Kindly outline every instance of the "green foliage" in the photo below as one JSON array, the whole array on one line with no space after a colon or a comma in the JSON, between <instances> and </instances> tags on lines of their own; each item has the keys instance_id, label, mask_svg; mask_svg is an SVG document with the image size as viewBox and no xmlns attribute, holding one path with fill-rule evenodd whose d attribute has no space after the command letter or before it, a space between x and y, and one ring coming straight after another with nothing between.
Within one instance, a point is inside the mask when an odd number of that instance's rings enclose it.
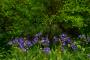
<instances>
[{"instance_id":1,"label":"green foliage","mask_svg":"<svg viewBox=\"0 0 90 60\"><path fill-rule=\"evenodd\" d=\"M38 0L24 0L26 1L22 0L18 1L16 0L12 1L14 0L4 0L0 2L0 7L1 5L0 12L0 18L1 16L0 21L1 21L0 24L1 24L0 29L1 31L6 32L4 31L8 32L8 33L16 36L20 34L21 31L24 31L26 33L35 34L35 33L40 31L45 32L45 30L49 29L52 26L51 30L56 29L57 29L59 33L59 29L60 31L61 29L58 24L57 22L61 22L66 21L62 24L66 26L62 26L65 28L77 27L81 29L83 27L87 25L88 26L89 24L88 22L88 25L86 20L89 19L90 13L89 5L86 4L89 3L88 0L81 0L83 1L79 0L80 1L72 0L64 0L66 1L58 0L48 0L50 1L46 0L44 1L40 0L36 1ZM53 29L53 26L56 26L57 28L54 27ZM54 32L56 31L52 31L50 32ZM88 28L89 30L89 27L87 27Z\"/></svg>"},{"instance_id":2,"label":"green foliage","mask_svg":"<svg viewBox=\"0 0 90 60\"><path fill-rule=\"evenodd\" d=\"M81 51L73 51L73 52L70 52L71 51L65 50L64 52L61 52L59 47L56 47L54 49L51 49L50 54L46 54L44 52L42 52L42 50L40 49L40 46L34 46L34 47L30 48L30 50L28 50L27 52L25 52L20 49L16 47L12 47L11 55L9 55L6 57L7 60L16 60L17 59L18 60L19 59L19 60L42 60L43 59L43 60L54 60L57 59L57 60L89 60L90 58L87 55L89 51L88 48L85 48L88 52L82 50ZM55 49L55 50L54 50Z\"/></svg>"},{"instance_id":3,"label":"green foliage","mask_svg":"<svg viewBox=\"0 0 90 60\"><path fill-rule=\"evenodd\" d=\"M25 35L29 33L31 35L35 35L37 32L48 33L50 34L50 37L57 34L58 35L64 31L65 32L73 28L76 32L79 30L79 33L83 33L87 35L88 33L90 36L90 26L89 28L90 24L90 1L88 0L4 0L0 1L0 42L1 40L0 45L1 50L3 46L4 49L6 46L7 41L10 40L11 37L15 36L19 37L21 35ZM68 57L72 57L71 55ZM76 30L74 29L77 28ZM66 58L68 58L67 56ZM25 34L22 34L23 33Z\"/></svg>"},{"instance_id":4,"label":"green foliage","mask_svg":"<svg viewBox=\"0 0 90 60\"><path fill-rule=\"evenodd\" d=\"M86 4L87 1L86 0L79 0L79 1L76 1L76 0L66 0L66 1L64 1L64 5L63 5L62 9L57 12L60 12L58 13L58 18L61 23L62 21L66 21L62 24L65 25L64 27L66 28L78 27L80 29L81 32L84 28L83 27L86 27L85 25L89 26L89 24L86 23L87 22L89 23L89 21L87 21L87 19L90 20L90 17L89 16L90 16L90 8L89 8L89 5ZM84 34L86 30L83 31ZM89 30L89 27L86 28ZM60 20L61 20L61 21ZM66 24L66 25L65 24ZM89 32L89 31L88 32Z\"/></svg>"}]
</instances>

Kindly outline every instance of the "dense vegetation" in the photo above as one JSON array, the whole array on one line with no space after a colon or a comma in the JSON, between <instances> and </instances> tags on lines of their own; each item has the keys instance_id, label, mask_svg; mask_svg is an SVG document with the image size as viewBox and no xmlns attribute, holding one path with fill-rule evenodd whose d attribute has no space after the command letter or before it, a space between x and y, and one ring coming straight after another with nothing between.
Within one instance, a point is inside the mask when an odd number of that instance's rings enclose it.
<instances>
[{"instance_id":1,"label":"dense vegetation","mask_svg":"<svg viewBox=\"0 0 90 60\"><path fill-rule=\"evenodd\" d=\"M45 60L73 60L89 60L90 54L90 34L90 1L88 0L3 0L1 1L0 2L0 59L3 60L3 59L14 60L22 59L26 60L26 56L27 58L27 60L43 60L41 59L45 58ZM24 52L20 52L23 50L16 47L19 46L19 42L11 42L16 39L19 41L19 40L24 41L30 40L29 43L30 41L33 45L30 47L28 52L32 52L30 53ZM40 51L43 49L45 48L47 48L44 50L50 50L50 51L49 55L45 54L44 54ZM39 42L44 40L47 42L46 40L50 41L49 42L49 46L43 46L42 42ZM40 31L41 35L38 39L37 39L36 34L37 36ZM34 38L35 38L35 42L36 40L40 40L39 41L38 43L33 43ZM57 43L53 43L53 41L58 41ZM26 46L23 46L25 49L27 45L26 43ZM75 45L73 48L72 45L75 44ZM17 58L18 55L21 58ZM35 56L38 54L40 56ZM61 50L64 48L64 51ZM60 37L63 36L64 38ZM41 38L45 37L44 38L44 39ZM69 43L68 41L69 38ZM11 44L13 43L14 45ZM40 49L41 47L42 49ZM74 47L74 51L73 49ZM20 43L21 45L21 42ZM61 53L58 53L59 52ZM18 53L20 54L17 54Z\"/></svg>"}]
</instances>

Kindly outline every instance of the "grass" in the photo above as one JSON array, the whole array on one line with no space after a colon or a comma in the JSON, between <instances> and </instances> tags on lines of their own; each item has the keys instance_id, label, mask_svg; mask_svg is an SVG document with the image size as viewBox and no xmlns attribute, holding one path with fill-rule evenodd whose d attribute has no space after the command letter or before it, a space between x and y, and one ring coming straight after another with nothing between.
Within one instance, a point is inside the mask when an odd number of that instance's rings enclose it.
<instances>
[{"instance_id":1,"label":"grass","mask_svg":"<svg viewBox=\"0 0 90 60\"><path fill-rule=\"evenodd\" d=\"M28 50L26 54L26 52L24 52L18 48L16 47L12 47L11 55L6 57L6 59L0 59L3 60L90 60L89 56L88 58L87 55L85 52L86 51L71 51L73 52L66 50L63 52L62 53L59 47L55 47L55 49L51 49L50 53L49 54L45 54L44 51L43 53L39 46L33 46L35 47L30 47L32 48Z\"/></svg>"},{"instance_id":2,"label":"grass","mask_svg":"<svg viewBox=\"0 0 90 60\"><path fill-rule=\"evenodd\" d=\"M52 49L51 50L49 54L44 53L38 46L35 46L33 47L26 52L28 53L24 52L18 48L17 47L13 47L12 50L11 55L12 53L11 57L7 57L6 59L9 60L61 60L61 54L60 49L54 49L56 50Z\"/></svg>"}]
</instances>

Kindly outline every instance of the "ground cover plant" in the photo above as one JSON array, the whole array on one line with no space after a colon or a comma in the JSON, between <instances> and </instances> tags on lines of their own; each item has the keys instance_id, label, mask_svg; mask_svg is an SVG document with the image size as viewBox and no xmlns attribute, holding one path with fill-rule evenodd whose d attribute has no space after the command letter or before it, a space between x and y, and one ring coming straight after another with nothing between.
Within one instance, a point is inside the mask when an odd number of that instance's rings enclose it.
<instances>
[{"instance_id":1,"label":"ground cover plant","mask_svg":"<svg viewBox=\"0 0 90 60\"><path fill-rule=\"evenodd\" d=\"M0 60L90 60L90 22L90 1L88 0L0 0Z\"/></svg>"}]
</instances>

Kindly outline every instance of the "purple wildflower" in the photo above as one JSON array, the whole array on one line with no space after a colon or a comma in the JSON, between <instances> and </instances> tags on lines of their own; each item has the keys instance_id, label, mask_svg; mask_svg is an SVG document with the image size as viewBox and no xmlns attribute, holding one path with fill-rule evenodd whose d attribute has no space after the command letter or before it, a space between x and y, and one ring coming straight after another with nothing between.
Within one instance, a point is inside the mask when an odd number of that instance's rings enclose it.
<instances>
[{"instance_id":1,"label":"purple wildflower","mask_svg":"<svg viewBox=\"0 0 90 60\"><path fill-rule=\"evenodd\" d=\"M47 47L43 49L43 52L47 54L50 52L50 48L48 47Z\"/></svg>"},{"instance_id":2,"label":"purple wildflower","mask_svg":"<svg viewBox=\"0 0 90 60\"><path fill-rule=\"evenodd\" d=\"M67 36L66 34L62 34L61 37L60 35L61 41L65 41Z\"/></svg>"},{"instance_id":3,"label":"purple wildflower","mask_svg":"<svg viewBox=\"0 0 90 60\"><path fill-rule=\"evenodd\" d=\"M32 46L32 45L31 41L27 40L26 43L25 43L28 48Z\"/></svg>"},{"instance_id":4,"label":"purple wildflower","mask_svg":"<svg viewBox=\"0 0 90 60\"><path fill-rule=\"evenodd\" d=\"M42 37L42 40L48 40L48 37Z\"/></svg>"},{"instance_id":5,"label":"purple wildflower","mask_svg":"<svg viewBox=\"0 0 90 60\"><path fill-rule=\"evenodd\" d=\"M24 44L19 43L19 46L22 50L24 48Z\"/></svg>"},{"instance_id":6,"label":"purple wildflower","mask_svg":"<svg viewBox=\"0 0 90 60\"><path fill-rule=\"evenodd\" d=\"M81 38L81 35L78 35L78 38Z\"/></svg>"},{"instance_id":7,"label":"purple wildflower","mask_svg":"<svg viewBox=\"0 0 90 60\"><path fill-rule=\"evenodd\" d=\"M62 45L65 46L66 44L66 42L63 42Z\"/></svg>"},{"instance_id":8,"label":"purple wildflower","mask_svg":"<svg viewBox=\"0 0 90 60\"><path fill-rule=\"evenodd\" d=\"M18 42L18 38L14 38L16 39L13 39L7 43L10 45L19 43Z\"/></svg>"},{"instance_id":9,"label":"purple wildflower","mask_svg":"<svg viewBox=\"0 0 90 60\"><path fill-rule=\"evenodd\" d=\"M42 45L47 46L49 46L49 42L48 38L43 37L41 41Z\"/></svg>"},{"instance_id":10,"label":"purple wildflower","mask_svg":"<svg viewBox=\"0 0 90 60\"><path fill-rule=\"evenodd\" d=\"M39 38L38 37L34 37L32 43L35 44L37 43Z\"/></svg>"},{"instance_id":11,"label":"purple wildflower","mask_svg":"<svg viewBox=\"0 0 90 60\"><path fill-rule=\"evenodd\" d=\"M14 45L16 43L18 43L18 38L15 38L13 41Z\"/></svg>"},{"instance_id":12,"label":"purple wildflower","mask_svg":"<svg viewBox=\"0 0 90 60\"><path fill-rule=\"evenodd\" d=\"M65 34L61 34L61 38L66 38L68 36Z\"/></svg>"},{"instance_id":13,"label":"purple wildflower","mask_svg":"<svg viewBox=\"0 0 90 60\"><path fill-rule=\"evenodd\" d=\"M19 43L23 44L24 42L24 38L20 37L22 38L19 38L18 43Z\"/></svg>"},{"instance_id":14,"label":"purple wildflower","mask_svg":"<svg viewBox=\"0 0 90 60\"><path fill-rule=\"evenodd\" d=\"M19 38L18 42L19 46L21 49L24 48L24 40L21 36L21 38Z\"/></svg>"},{"instance_id":15,"label":"purple wildflower","mask_svg":"<svg viewBox=\"0 0 90 60\"><path fill-rule=\"evenodd\" d=\"M78 49L77 48L77 46L73 44L72 43L71 48L74 50Z\"/></svg>"},{"instance_id":16,"label":"purple wildflower","mask_svg":"<svg viewBox=\"0 0 90 60\"><path fill-rule=\"evenodd\" d=\"M69 38L67 38L67 43L70 43L71 41L71 39Z\"/></svg>"}]
</instances>

